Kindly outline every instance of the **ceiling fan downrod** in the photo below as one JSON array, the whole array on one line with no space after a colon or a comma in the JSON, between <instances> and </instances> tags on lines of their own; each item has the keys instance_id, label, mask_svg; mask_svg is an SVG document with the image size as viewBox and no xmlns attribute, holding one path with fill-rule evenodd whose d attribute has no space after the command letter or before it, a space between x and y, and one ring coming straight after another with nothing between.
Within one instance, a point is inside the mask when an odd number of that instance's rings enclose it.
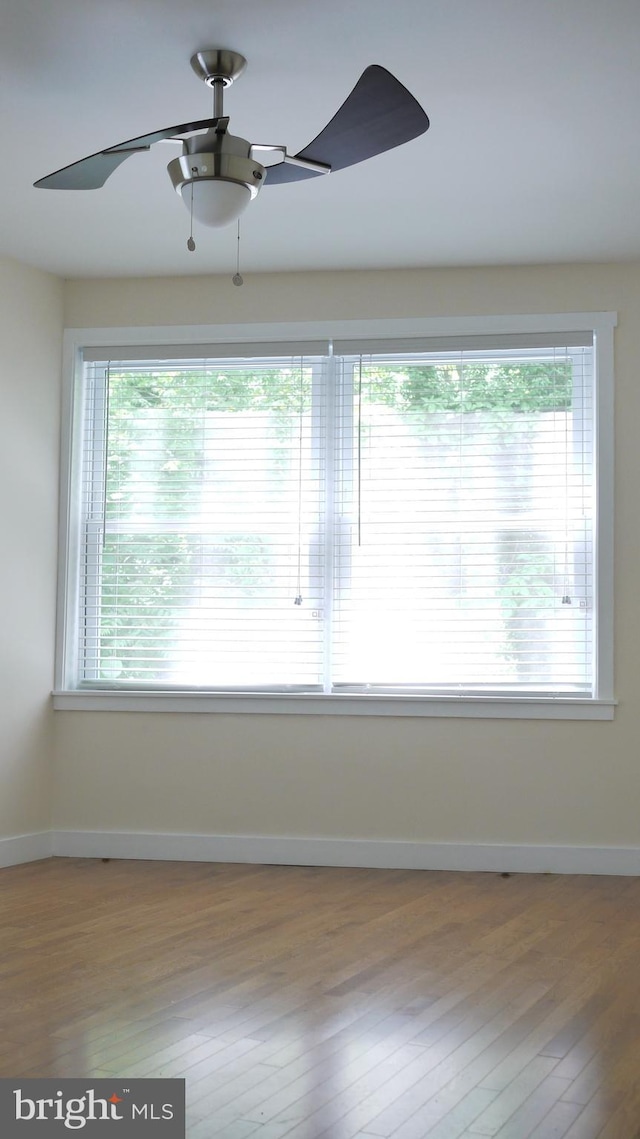
<instances>
[{"instance_id":1,"label":"ceiling fan downrod","mask_svg":"<svg viewBox=\"0 0 640 1139\"><path fill-rule=\"evenodd\" d=\"M224 89L232 85L234 81L242 75L247 65L247 59L239 53L226 49L217 48L201 50L192 56L190 62L195 74L208 86L213 89L214 99L213 118L223 117L223 95Z\"/></svg>"}]
</instances>

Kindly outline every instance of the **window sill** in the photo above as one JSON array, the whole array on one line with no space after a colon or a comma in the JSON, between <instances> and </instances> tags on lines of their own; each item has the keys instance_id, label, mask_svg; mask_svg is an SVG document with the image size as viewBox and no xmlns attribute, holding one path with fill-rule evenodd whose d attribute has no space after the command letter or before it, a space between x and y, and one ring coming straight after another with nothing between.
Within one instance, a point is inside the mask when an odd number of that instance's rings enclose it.
<instances>
[{"instance_id":1,"label":"window sill","mask_svg":"<svg viewBox=\"0 0 640 1139\"><path fill-rule=\"evenodd\" d=\"M114 691L92 691L54 691L53 696L53 709L68 711L162 712L195 713L327 715L522 719L569 720L613 720L616 701L581 698L450 696L438 697L353 694L224 694L200 692Z\"/></svg>"}]
</instances>

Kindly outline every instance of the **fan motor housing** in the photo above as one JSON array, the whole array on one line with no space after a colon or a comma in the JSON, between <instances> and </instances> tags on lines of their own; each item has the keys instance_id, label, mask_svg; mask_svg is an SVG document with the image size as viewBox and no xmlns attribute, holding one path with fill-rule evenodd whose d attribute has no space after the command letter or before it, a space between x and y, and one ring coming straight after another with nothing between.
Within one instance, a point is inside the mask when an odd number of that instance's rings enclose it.
<instances>
[{"instance_id":1,"label":"fan motor housing","mask_svg":"<svg viewBox=\"0 0 640 1139\"><path fill-rule=\"evenodd\" d=\"M167 168L176 192L181 194L184 186L192 181L209 180L223 180L240 183L248 188L252 199L256 197L263 183L265 168L260 166L252 159L221 153L199 153L195 155L184 155L172 161Z\"/></svg>"},{"instance_id":2,"label":"fan motor housing","mask_svg":"<svg viewBox=\"0 0 640 1139\"><path fill-rule=\"evenodd\" d=\"M206 135L185 140L185 153L169 163L167 169L176 192L181 194L185 185L195 180L214 179L235 182L247 187L252 199L256 197L265 179L266 168L250 156L251 145L247 140L225 133L221 134L211 131Z\"/></svg>"}]
</instances>

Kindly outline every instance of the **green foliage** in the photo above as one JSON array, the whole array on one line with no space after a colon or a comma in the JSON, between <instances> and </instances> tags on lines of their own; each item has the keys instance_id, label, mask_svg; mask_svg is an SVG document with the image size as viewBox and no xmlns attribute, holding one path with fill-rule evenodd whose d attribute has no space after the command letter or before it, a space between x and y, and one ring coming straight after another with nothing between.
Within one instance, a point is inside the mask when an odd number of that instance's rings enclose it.
<instances>
[{"instance_id":1,"label":"green foliage","mask_svg":"<svg viewBox=\"0 0 640 1139\"><path fill-rule=\"evenodd\" d=\"M109 451L107 461L107 518L114 520L127 514L153 495L158 515L184 518L204 469L202 438L203 417L212 412L269 414L275 430L274 450L282 449L292 418L309 412L311 397L310 368L257 369L205 367L192 369L129 371L112 371L109 378ZM144 453L140 471L136 471L142 434L156 437L159 456L145 483L144 464L149 464L153 448Z\"/></svg>"},{"instance_id":2,"label":"green foliage","mask_svg":"<svg viewBox=\"0 0 640 1139\"><path fill-rule=\"evenodd\" d=\"M503 610L506 637L504 649L505 659L511 660L519 677L526 677L535 673L536 659L531 647L535 642L535 636L529 633L528 640L530 647L528 654L522 654L523 645L522 622L527 620L532 626L544 619L556 602L553 586L555 574L554 558L551 551L540 548L538 534L524 532L520 533L515 543L512 534L507 531L503 534L500 543L500 584L497 591Z\"/></svg>"},{"instance_id":3,"label":"green foliage","mask_svg":"<svg viewBox=\"0 0 640 1139\"><path fill-rule=\"evenodd\" d=\"M569 363L503 364L466 363L461 365L447 363L423 366L400 366L396 368L367 367L363 372L363 383L368 401L383 404L401 411L422 411L427 412L450 411L466 413L478 411L511 412L536 412L566 410L571 406L572 390L572 369Z\"/></svg>"},{"instance_id":4,"label":"green foliage","mask_svg":"<svg viewBox=\"0 0 640 1139\"><path fill-rule=\"evenodd\" d=\"M268 580L268 550L260 538L252 535L221 535L213 543L197 535L171 533L158 535L118 535L107 538L102 559L102 609L100 627L101 678L120 681L134 679L162 680L165 673L171 666L171 651L179 612L189 605L198 569L205 562L220 591L247 599L255 597Z\"/></svg>"},{"instance_id":5,"label":"green foliage","mask_svg":"<svg viewBox=\"0 0 640 1139\"><path fill-rule=\"evenodd\" d=\"M367 402L384 404L401 412L419 409L427 411L541 411L567 410L572 404L572 370L569 362L541 363L448 363L429 365L400 364L396 366L364 365L362 373ZM292 416L309 410L311 397L309 368L290 368L247 369L235 366L223 367L210 368L112 372L110 379L113 417L118 420L144 408L159 408L187 421L189 412L200 414L207 411L266 411Z\"/></svg>"},{"instance_id":6,"label":"green foliage","mask_svg":"<svg viewBox=\"0 0 640 1139\"><path fill-rule=\"evenodd\" d=\"M100 635L100 657L102 678L123 680L137 677L161 680L177 608L186 603L191 582L191 570L197 554L197 544L193 537L184 534L140 535L123 534L107 537L102 558L102 575Z\"/></svg>"},{"instance_id":7,"label":"green foliage","mask_svg":"<svg viewBox=\"0 0 640 1139\"><path fill-rule=\"evenodd\" d=\"M189 413L201 414L208 411L266 411L298 414L301 409L307 411L310 405L309 367L258 368L252 369L232 365L225 367L218 364L214 366L137 371L113 370L110 375L111 403L114 415L122 417L145 408L155 408L175 413L177 418L188 417Z\"/></svg>"}]
</instances>

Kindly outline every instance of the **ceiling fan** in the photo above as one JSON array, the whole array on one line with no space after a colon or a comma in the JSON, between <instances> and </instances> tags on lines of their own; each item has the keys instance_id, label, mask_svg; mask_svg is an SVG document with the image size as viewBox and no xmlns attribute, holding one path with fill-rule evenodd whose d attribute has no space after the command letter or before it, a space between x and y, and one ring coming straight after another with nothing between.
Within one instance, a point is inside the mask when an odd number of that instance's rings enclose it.
<instances>
[{"instance_id":1,"label":"ceiling fan","mask_svg":"<svg viewBox=\"0 0 640 1139\"><path fill-rule=\"evenodd\" d=\"M223 92L245 71L246 59L234 51L216 48L199 51L190 59L193 70L214 92L213 118L179 124L122 142L69 165L35 182L37 189L85 190L101 187L118 166L129 157L165 140L182 144L182 154L170 162L167 169L175 190L181 195L193 218L208 226L223 226L235 221L264 185L279 185L324 175L354 165L405 143L425 132L429 126L428 116L408 90L381 65L368 66L338 111L316 138L296 155L289 155L284 145L253 144L228 132L229 118L223 114ZM189 248L195 248L191 238Z\"/></svg>"}]
</instances>

